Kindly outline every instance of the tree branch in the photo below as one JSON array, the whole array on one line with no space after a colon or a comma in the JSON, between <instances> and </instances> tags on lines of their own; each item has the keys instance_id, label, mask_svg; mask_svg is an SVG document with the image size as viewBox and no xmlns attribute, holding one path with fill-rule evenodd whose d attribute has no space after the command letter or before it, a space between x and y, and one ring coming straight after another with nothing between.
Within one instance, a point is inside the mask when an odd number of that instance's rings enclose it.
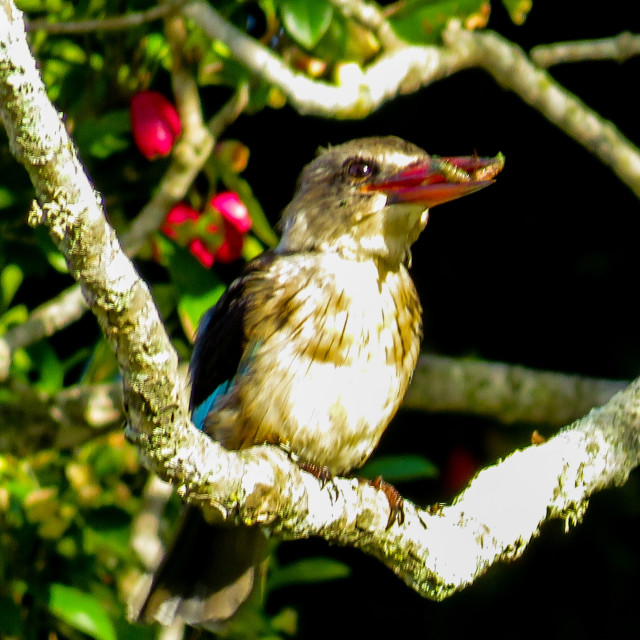
<instances>
[{"instance_id":1,"label":"tree branch","mask_svg":"<svg viewBox=\"0 0 640 640\"><path fill-rule=\"evenodd\" d=\"M27 168L38 198L30 222L46 224L117 355L123 378L125 407L128 413L128 435L140 448L150 469L173 481L182 497L221 518L269 527L272 532L287 538L321 536L336 543L352 545L380 559L421 594L439 600L465 586L497 560L517 557L548 516L563 518L568 525L580 521L590 494L607 486L623 483L639 461L640 407L640 381L635 382L603 406L543 444L517 452L499 464L483 471L452 506L423 511L406 502L404 524L386 528L389 506L385 494L354 479L337 478L323 487L316 478L300 470L281 449L266 445L236 452L228 451L189 424L186 397L177 369L177 358L169 342L150 294L117 242L58 115L49 102L27 45L21 15L9 0L0 0L0 109L16 158Z\"/></svg>"},{"instance_id":2,"label":"tree branch","mask_svg":"<svg viewBox=\"0 0 640 640\"><path fill-rule=\"evenodd\" d=\"M433 413L444 412L486 416L505 424L519 423L529 426L561 426L579 418L595 406L603 404L627 385L628 381L616 381L536 370L509 364L423 354L420 358L409 389L403 402L403 408ZM118 382L95 385L81 385L73 386L53 395L27 387L15 385L11 387L13 401L0 405L0 422L6 425L0 436L0 449L18 455L31 453L45 447L66 448L73 447L105 431L120 428L125 417L122 412L122 385ZM186 365L180 368L180 375L186 379Z\"/></svg>"},{"instance_id":3,"label":"tree branch","mask_svg":"<svg viewBox=\"0 0 640 640\"><path fill-rule=\"evenodd\" d=\"M334 85L318 80L313 80L301 73L292 71L283 60L255 40L241 32L228 22L207 3L199 0L186 3L182 10L185 15L195 21L211 38L223 41L229 48L233 57L261 77L279 88L286 96L289 101L300 113L324 117L343 118L363 118L385 102L399 94L413 92L419 87L452 74L461 68L460 57L443 48L431 47L405 47L383 55L363 70L359 78L351 78L342 84Z\"/></svg>"},{"instance_id":4,"label":"tree branch","mask_svg":"<svg viewBox=\"0 0 640 640\"><path fill-rule=\"evenodd\" d=\"M403 402L403 408L433 412L451 412L486 416L507 424L518 422L532 425L563 426L582 416L592 408L605 403L617 392L624 388L629 382L589 378L583 376L536 370L517 365L477 360L451 358L424 353L420 358L410 386Z\"/></svg>"},{"instance_id":5,"label":"tree branch","mask_svg":"<svg viewBox=\"0 0 640 640\"><path fill-rule=\"evenodd\" d=\"M530 57L535 64L543 69L557 64L610 59L621 63L634 56L640 54L640 36L626 31L615 37L573 42L566 42L537 46L530 50Z\"/></svg>"},{"instance_id":6,"label":"tree branch","mask_svg":"<svg viewBox=\"0 0 640 640\"><path fill-rule=\"evenodd\" d=\"M177 10L178 3L174 1L171 5L166 3L141 12L132 12L126 15L102 17L94 20L84 20L72 22L49 22L45 20L30 20L25 24L28 31L42 30L54 35L88 33L102 31L124 30L160 19Z\"/></svg>"},{"instance_id":7,"label":"tree branch","mask_svg":"<svg viewBox=\"0 0 640 640\"><path fill-rule=\"evenodd\" d=\"M466 60L467 65L478 66L488 72L500 86L515 92L522 100L537 110L556 126L591 152L604 164L610 167L621 181L640 198L640 151L610 122L602 118L554 80L548 73L534 66L519 47L492 32L480 33L467 32L452 21L445 40Z\"/></svg>"},{"instance_id":8,"label":"tree branch","mask_svg":"<svg viewBox=\"0 0 640 640\"><path fill-rule=\"evenodd\" d=\"M363 118L397 95L409 93L463 69L480 68L489 73L501 86L514 92L555 125L586 148L612 169L621 180L640 198L640 152L613 124L603 119L555 81L545 72L535 67L520 48L493 32L467 32L453 19L445 36L448 48L429 46L405 46L384 53L358 73L349 73L340 84L334 85L307 77L290 69L282 59L223 19L210 5L200 0L194 0L184 5L183 13L194 20L211 38L223 41L237 60L282 91L293 107L303 114L344 118ZM353 72L356 66L348 65Z\"/></svg>"}]
</instances>

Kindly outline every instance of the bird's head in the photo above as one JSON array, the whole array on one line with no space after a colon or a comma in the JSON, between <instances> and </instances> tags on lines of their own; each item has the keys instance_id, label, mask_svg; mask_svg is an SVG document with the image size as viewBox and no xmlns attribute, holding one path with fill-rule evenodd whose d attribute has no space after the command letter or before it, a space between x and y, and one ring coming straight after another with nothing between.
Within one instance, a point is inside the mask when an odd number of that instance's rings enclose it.
<instances>
[{"instance_id":1,"label":"bird's head","mask_svg":"<svg viewBox=\"0 0 640 640\"><path fill-rule=\"evenodd\" d=\"M410 259L410 247L427 224L428 208L476 191L490 184L505 164L501 153L495 158L464 157L444 158L429 155L420 148L397 137L373 137L354 140L322 151L302 172L294 198L284 210L281 223L282 237L278 250L283 252L294 251L336 252L349 259L362 260L374 259L391 267Z\"/></svg>"}]
</instances>

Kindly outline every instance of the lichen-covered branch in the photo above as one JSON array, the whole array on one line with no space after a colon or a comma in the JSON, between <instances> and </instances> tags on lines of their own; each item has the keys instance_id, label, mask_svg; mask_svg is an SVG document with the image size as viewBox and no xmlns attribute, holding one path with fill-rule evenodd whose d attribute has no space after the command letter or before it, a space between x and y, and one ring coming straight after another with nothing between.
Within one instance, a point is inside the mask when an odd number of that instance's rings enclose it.
<instances>
[{"instance_id":1,"label":"lichen-covered branch","mask_svg":"<svg viewBox=\"0 0 640 640\"><path fill-rule=\"evenodd\" d=\"M620 63L640 53L640 36L626 31L612 38L605 38L573 42L565 42L546 45L538 45L529 52L533 63L542 68L547 68L557 64L601 60L614 60Z\"/></svg>"},{"instance_id":2,"label":"lichen-covered branch","mask_svg":"<svg viewBox=\"0 0 640 640\"><path fill-rule=\"evenodd\" d=\"M579 521L591 493L607 486L623 483L640 458L640 381L635 382L604 405L543 444L517 452L499 464L483 471L452 506L423 510L405 502L405 521L387 529L389 504L385 494L355 479L337 478L323 486L316 478L298 468L281 448L265 445L231 453L189 424L185 394L176 359L146 285L139 278L104 217L101 205L80 163L59 116L48 100L28 48L20 14L9 0L0 0L0 110L16 157L28 169L38 200L30 220L47 226L67 260L71 274L79 281L86 299L116 353L122 374L129 437L138 445L149 467L174 483L182 497L217 516L248 524L262 524L285 538L321 536L336 543L354 546L380 559L422 595L439 600L467 585L495 561L517 557L548 516L564 518L568 524Z\"/></svg>"},{"instance_id":3,"label":"lichen-covered branch","mask_svg":"<svg viewBox=\"0 0 640 640\"><path fill-rule=\"evenodd\" d=\"M459 359L424 353L419 360L410 386L403 403L403 408L433 412L463 413L486 416L507 424L518 422L531 425L563 426L575 420L586 413L592 408L604 404L617 392L624 388L629 382L590 378L583 376L536 370L517 365L468 359Z\"/></svg>"},{"instance_id":4,"label":"lichen-covered branch","mask_svg":"<svg viewBox=\"0 0 640 640\"><path fill-rule=\"evenodd\" d=\"M29 222L47 226L54 241L65 257L71 274L81 285L85 300L97 318L116 354L123 377L125 407L129 408L129 418L135 427L151 436L157 424L170 424L175 414L182 423L188 422L186 409L183 405L184 392L177 371L177 357L169 341L147 288L124 253L112 229L106 222L100 201L83 169L58 113L50 103L27 43L21 14L12 2L2 2L0 14L0 112L16 159L23 164L31 179L37 198Z\"/></svg>"},{"instance_id":5,"label":"lichen-covered branch","mask_svg":"<svg viewBox=\"0 0 640 640\"><path fill-rule=\"evenodd\" d=\"M640 150L624 137L614 124L604 119L555 81L547 72L536 67L519 47L492 32L480 33L469 32L452 23L447 35L447 43L465 59L467 65L480 67L489 73L499 85L514 92L525 102L533 107L556 126L591 152L604 164L610 167L621 181L640 198Z\"/></svg>"},{"instance_id":6,"label":"lichen-covered branch","mask_svg":"<svg viewBox=\"0 0 640 640\"><path fill-rule=\"evenodd\" d=\"M235 94L211 119L207 125L203 124L198 92L193 79L177 62L172 76L184 132L175 147L168 167L151 199L138 214L129 228L121 237L121 241L128 255L135 255L161 223L172 206L185 197L195 178L210 155L216 141L223 131L238 118L248 103L248 91L245 85L240 86ZM32 312L26 322L13 328L0 338L0 381L7 379L12 354L15 349L32 344L45 337L49 337L80 318L87 310L79 285L74 285L51 300L43 304ZM182 20L179 16L170 16L173 25ZM177 27L173 27L167 36L170 42Z\"/></svg>"},{"instance_id":7,"label":"lichen-covered branch","mask_svg":"<svg viewBox=\"0 0 640 640\"><path fill-rule=\"evenodd\" d=\"M197 23L211 38L223 41L229 48L233 57L262 78L276 86L286 95L289 101L300 113L333 118L363 118L388 100L402 93L410 93L431 82L446 77L461 68L464 61L459 56L445 48L433 47L403 47L384 54L368 66L356 77L350 77L340 84L335 85L321 80L314 80L301 73L293 71L281 58L252 38L246 35L227 21L207 3L200 0L195 0L184 5L183 13Z\"/></svg>"},{"instance_id":8,"label":"lichen-covered branch","mask_svg":"<svg viewBox=\"0 0 640 640\"><path fill-rule=\"evenodd\" d=\"M494 33L465 31L454 20L445 34L448 47L422 46L395 47L383 53L374 61L356 73L356 65L350 65L349 72L338 85L312 79L291 69L281 58L230 24L207 3L200 0L193 0L184 5L183 12L197 23L211 38L223 41L236 59L261 77L279 88L299 113L342 118L363 118L397 95L409 93L463 69L474 68L484 69L502 86L514 92L556 126L585 147L614 171L618 178L640 197L640 152L613 124L605 120L560 85L548 74L534 65L519 47ZM354 2L340 2L352 12Z\"/></svg>"},{"instance_id":9,"label":"lichen-covered branch","mask_svg":"<svg viewBox=\"0 0 640 640\"><path fill-rule=\"evenodd\" d=\"M532 428L562 426L579 418L593 407L603 404L629 382L589 378L577 375L535 370L510 364L424 354L420 357L410 388L403 402L403 408L433 413L444 412L487 416L504 424L519 423ZM122 385L118 382L95 385L76 385L52 395L23 386L12 385L12 401L0 405L0 420L5 426L0 436L0 449L16 454L33 452L45 447L72 447L105 431L120 428L124 419L122 412ZM186 366L181 368L180 374L186 377Z\"/></svg>"}]
</instances>

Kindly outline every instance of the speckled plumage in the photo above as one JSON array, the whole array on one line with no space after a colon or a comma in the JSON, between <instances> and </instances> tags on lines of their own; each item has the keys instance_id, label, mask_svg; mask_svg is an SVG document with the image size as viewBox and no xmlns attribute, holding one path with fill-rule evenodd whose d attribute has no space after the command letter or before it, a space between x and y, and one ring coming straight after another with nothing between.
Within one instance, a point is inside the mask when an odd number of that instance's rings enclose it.
<instances>
[{"instance_id":1,"label":"speckled plumage","mask_svg":"<svg viewBox=\"0 0 640 640\"><path fill-rule=\"evenodd\" d=\"M228 448L238 449L265 442L283 446L299 460L340 475L360 466L373 451L402 400L417 361L422 330L421 305L407 269L411 259L410 248L426 225L428 207L486 186L455 165L430 157L421 149L396 137L359 139L322 152L303 170L294 198L282 214L280 245L251 262L202 321L191 366L193 421ZM224 529L207 526L198 510L188 509L176 543L159 569L139 617L169 623L177 614L189 623L217 629L249 595L257 578L264 538L259 528ZM464 166L487 168L482 159L462 159Z\"/></svg>"},{"instance_id":2,"label":"speckled plumage","mask_svg":"<svg viewBox=\"0 0 640 640\"><path fill-rule=\"evenodd\" d=\"M237 284L248 301L244 315L245 362L229 391L218 399L204 422L204 430L230 448L240 448L264 442L284 445L303 461L328 468L333 474L339 474L361 465L373 450L404 395L418 356L421 333L421 307L411 279L403 265L392 271L380 270L373 261L353 261L334 254L267 255Z\"/></svg>"}]
</instances>

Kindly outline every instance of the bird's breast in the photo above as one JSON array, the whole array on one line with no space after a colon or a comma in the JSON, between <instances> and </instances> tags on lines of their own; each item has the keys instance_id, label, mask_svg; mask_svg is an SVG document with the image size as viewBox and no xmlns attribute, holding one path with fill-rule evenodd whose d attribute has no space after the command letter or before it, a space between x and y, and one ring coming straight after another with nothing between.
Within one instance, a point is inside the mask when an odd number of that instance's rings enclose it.
<instances>
[{"instance_id":1,"label":"bird's breast","mask_svg":"<svg viewBox=\"0 0 640 640\"><path fill-rule=\"evenodd\" d=\"M232 446L239 447L261 442L272 442L286 445L302 460L327 467L334 473L342 473L363 463L376 445L403 398L418 357L421 332L421 307L411 279L404 268L382 274L373 262L354 262L334 255L284 257L274 263L269 273L249 284L247 292L255 300L245 325L248 341L246 362L234 385L227 420L235 420L235 425L229 432ZM220 426L225 428L224 409L219 415Z\"/></svg>"}]
</instances>

